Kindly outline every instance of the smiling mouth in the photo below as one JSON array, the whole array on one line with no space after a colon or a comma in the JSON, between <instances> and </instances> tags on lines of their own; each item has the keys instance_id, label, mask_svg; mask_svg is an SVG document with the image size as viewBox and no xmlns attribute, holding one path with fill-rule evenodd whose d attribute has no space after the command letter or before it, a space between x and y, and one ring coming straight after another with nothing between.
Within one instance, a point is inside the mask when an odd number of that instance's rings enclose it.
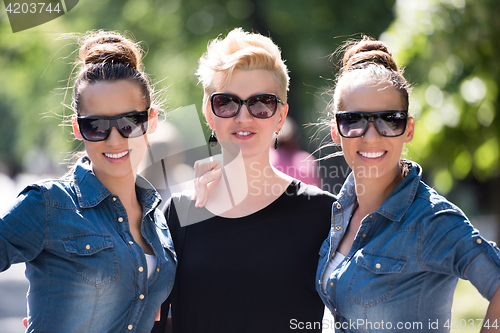
<instances>
[{"instance_id":1,"label":"smiling mouth","mask_svg":"<svg viewBox=\"0 0 500 333\"><path fill-rule=\"evenodd\" d=\"M235 132L234 134L241 136L248 136L254 134L251 132Z\"/></svg>"},{"instance_id":2,"label":"smiling mouth","mask_svg":"<svg viewBox=\"0 0 500 333\"><path fill-rule=\"evenodd\" d=\"M130 153L131 150L126 150L128 151L125 151L121 153L116 154L104 153L105 156L109 158L116 159L122 158L123 157Z\"/></svg>"},{"instance_id":3,"label":"smiling mouth","mask_svg":"<svg viewBox=\"0 0 500 333\"><path fill-rule=\"evenodd\" d=\"M359 151L358 154L366 158L377 158L383 156L386 152L387 151L379 152L373 152L375 153L365 152Z\"/></svg>"}]
</instances>

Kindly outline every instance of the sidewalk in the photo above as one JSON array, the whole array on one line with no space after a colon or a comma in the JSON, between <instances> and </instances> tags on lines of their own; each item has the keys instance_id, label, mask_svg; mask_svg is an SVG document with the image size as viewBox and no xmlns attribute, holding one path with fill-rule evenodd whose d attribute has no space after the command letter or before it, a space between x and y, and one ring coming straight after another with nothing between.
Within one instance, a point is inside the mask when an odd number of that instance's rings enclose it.
<instances>
[{"instance_id":1,"label":"sidewalk","mask_svg":"<svg viewBox=\"0 0 500 333\"><path fill-rule=\"evenodd\" d=\"M27 309L26 300L26 295L28 288L28 282L24 275L25 266L23 263L14 265L6 271L0 274L0 333L24 333L25 329L22 323L22 319L26 316Z\"/></svg>"}]
</instances>

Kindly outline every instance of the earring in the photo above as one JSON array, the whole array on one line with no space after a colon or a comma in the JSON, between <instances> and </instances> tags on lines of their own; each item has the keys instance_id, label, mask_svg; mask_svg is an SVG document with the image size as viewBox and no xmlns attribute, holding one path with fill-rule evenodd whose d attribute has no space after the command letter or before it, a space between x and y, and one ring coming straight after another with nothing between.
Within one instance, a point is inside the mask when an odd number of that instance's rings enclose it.
<instances>
[{"instance_id":1,"label":"earring","mask_svg":"<svg viewBox=\"0 0 500 333\"><path fill-rule=\"evenodd\" d=\"M282 133L282 129L281 129L277 132L274 133L277 135L276 138L274 145L274 149L277 150L278 144L278 136Z\"/></svg>"},{"instance_id":2,"label":"earring","mask_svg":"<svg viewBox=\"0 0 500 333\"><path fill-rule=\"evenodd\" d=\"M218 142L218 141L214 133L216 132L213 129L211 135L212 136L210 136L208 141L209 145L211 148L215 148L217 146Z\"/></svg>"}]
</instances>

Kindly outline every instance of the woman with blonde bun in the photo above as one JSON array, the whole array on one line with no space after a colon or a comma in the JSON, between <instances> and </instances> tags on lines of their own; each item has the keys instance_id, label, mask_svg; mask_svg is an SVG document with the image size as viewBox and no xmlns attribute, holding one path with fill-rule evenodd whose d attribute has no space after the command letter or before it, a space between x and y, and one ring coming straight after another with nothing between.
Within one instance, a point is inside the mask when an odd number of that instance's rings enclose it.
<instances>
[{"instance_id":1,"label":"woman with blonde bun","mask_svg":"<svg viewBox=\"0 0 500 333\"><path fill-rule=\"evenodd\" d=\"M64 178L42 181L27 187L20 193L14 205L0 216L0 271L7 270L12 263L26 262L26 275L29 281L27 332L149 332L154 325L155 315L172 288L176 269L176 258L167 224L162 213L157 208L161 199L153 187L136 172L147 148L147 134L155 131L157 124L157 107L152 99L152 91L146 75L141 68L141 52L135 43L117 33L99 31L87 34L82 41L79 53L82 63L73 88L73 107L72 126L75 138L84 142L85 153Z\"/></svg>"}]
</instances>

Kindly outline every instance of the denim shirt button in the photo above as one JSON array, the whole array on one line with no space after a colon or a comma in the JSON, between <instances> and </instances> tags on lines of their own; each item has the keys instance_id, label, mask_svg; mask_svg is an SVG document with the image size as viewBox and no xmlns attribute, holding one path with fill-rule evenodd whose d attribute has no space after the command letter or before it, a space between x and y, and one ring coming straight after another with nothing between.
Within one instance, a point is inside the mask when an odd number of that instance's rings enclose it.
<instances>
[{"instance_id":1,"label":"denim shirt button","mask_svg":"<svg viewBox=\"0 0 500 333\"><path fill-rule=\"evenodd\" d=\"M342 207L340 203L337 203L336 208L339 209Z\"/></svg>"},{"instance_id":2,"label":"denim shirt button","mask_svg":"<svg viewBox=\"0 0 500 333\"><path fill-rule=\"evenodd\" d=\"M477 239L477 244L481 244L482 243L482 239L480 238Z\"/></svg>"},{"instance_id":3,"label":"denim shirt button","mask_svg":"<svg viewBox=\"0 0 500 333\"><path fill-rule=\"evenodd\" d=\"M143 294L140 294L139 297L142 301L145 297Z\"/></svg>"},{"instance_id":4,"label":"denim shirt button","mask_svg":"<svg viewBox=\"0 0 500 333\"><path fill-rule=\"evenodd\" d=\"M142 266L138 268L139 273L140 272L144 272L142 271L144 270Z\"/></svg>"},{"instance_id":5,"label":"denim shirt button","mask_svg":"<svg viewBox=\"0 0 500 333\"><path fill-rule=\"evenodd\" d=\"M111 199L116 202L118 200L116 199L118 198L114 197Z\"/></svg>"},{"instance_id":6,"label":"denim shirt button","mask_svg":"<svg viewBox=\"0 0 500 333\"><path fill-rule=\"evenodd\" d=\"M342 229L341 228L340 226L336 226L336 230L338 231Z\"/></svg>"},{"instance_id":7,"label":"denim shirt button","mask_svg":"<svg viewBox=\"0 0 500 333\"><path fill-rule=\"evenodd\" d=\"M131 245L135 244L132 242L134 241L132 241L127 242Z\"/></svg>"},{"instance_id":8,"label":"denim shirt button","mask_svg":"<svg viewBox=\"0 0 500 333\"><path fill-rule=\"evenodd\" d=\"M322 281L320 280L318 280L318 284L321 285L322 283Z\"/></svg>"},{"instance_id":9,"label":"denim shirt button","mask_svg":"<svg viewBox=\"0 0 500 333\"><path fill-rule=\"evenodd\" d=\"M87 244L85 248L88 250L90 250L90 248L91 248L89 244Z\"/></svg>"},{"instance_id":10,"label":"denim shirt button","mask_svg":"<svg viewBox=\"0 0 500 333\"><path fill-rule=\"evenodd\" d=\"M381 268L381 264L379 263L378 262L375 266L376 269L380 269Z\"/></svg>"},{"instance_id":11,"label":"denim shirt button","mask_svg":"<svg viewBox=\"0 0 500 333\"><path fill-rule=\"evenodd\" d=\"M157 268L157 272L161 271L160 270L160 268Z\"/></svg>"},{"instance_id":12,"label":"denim shirt button","mask_svg":"<svg viewBox=\"0 0 500 333\"><path fill-rule=\"evenodd\" d=\"M123 222L124 219L121 217L119 217L118 220L118 222Z\"/></svg>"},{"instance_id":13,"label":"denim shirt button","mask_svg":"<svg viewBox=\"0 0 500 333\"><path fill-rule=\"evenodd\" d=\"M127 329L128 327L128 330L132 330L133 329L133 325L128 325Z\"/></svg>"},{"instance_id":14,"label":"denim shirt button","mask_svg":"<svg viewBox=\"0 0 500 333\"><path fill-rule=\"evenodd\" d=\"M367 234L363 234L362 237L365 238L367 237Z\"/></svg>"},{"instance_id":15,"label":"denim shirt button","mask_svg":"<svg viewBox=\"0 0 500 333\"><path fill-rule=\"evenodd\" d=\"M335 284L332 282L330 282L330 286L333 286Z\"/></svg>"}]
</instances>

